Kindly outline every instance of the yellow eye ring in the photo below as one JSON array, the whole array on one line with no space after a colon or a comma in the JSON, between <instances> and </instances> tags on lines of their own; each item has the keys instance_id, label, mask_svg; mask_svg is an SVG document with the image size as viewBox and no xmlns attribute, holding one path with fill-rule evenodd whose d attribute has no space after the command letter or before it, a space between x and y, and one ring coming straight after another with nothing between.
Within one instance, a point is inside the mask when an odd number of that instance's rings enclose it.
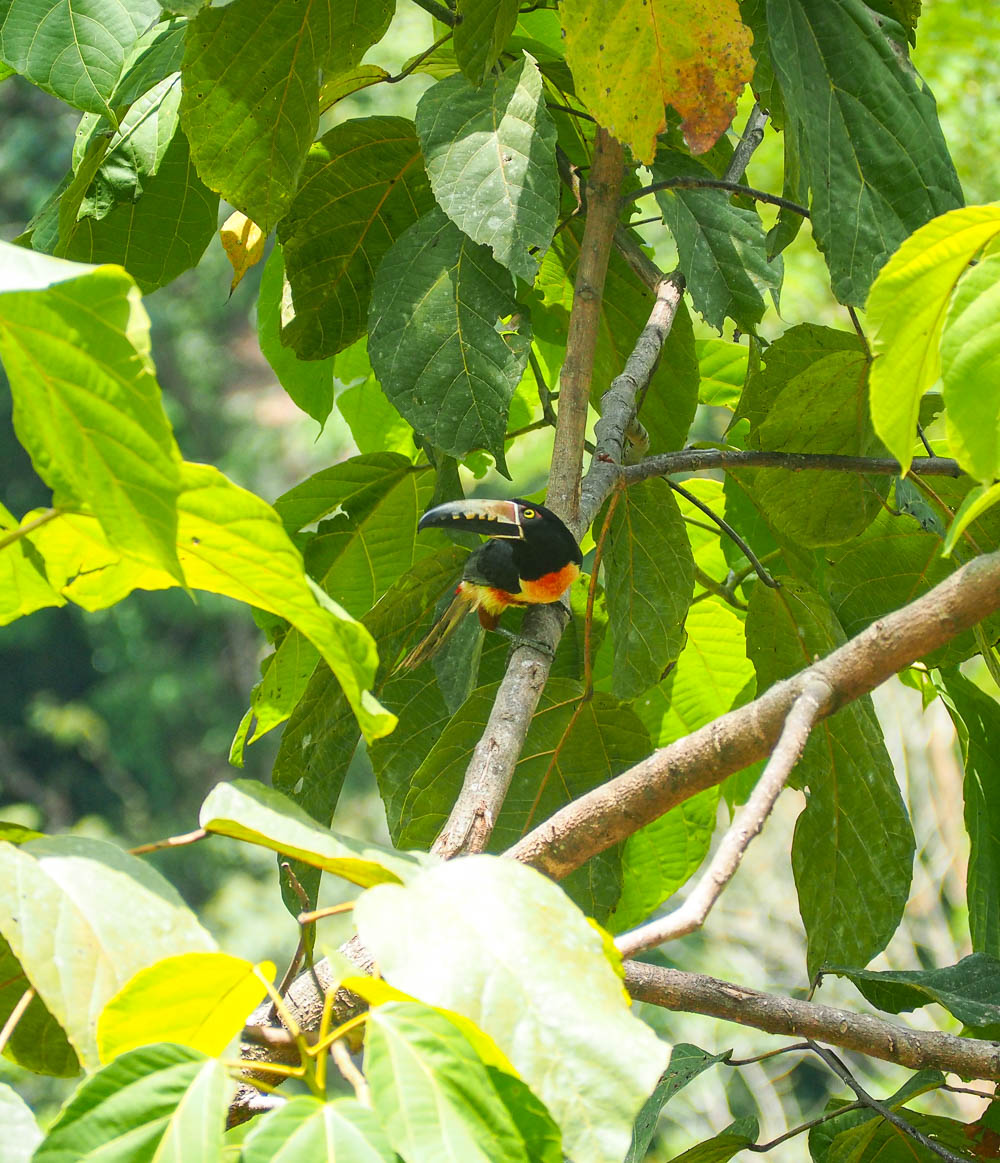
<instances>
[{"instance_id":1,"label":"yellow eye ring","mask_svg":"<svg viewBox=\"0 0 1000 1163\"><path fill-rule=\"evenodd\" d=\"M529 508L522 511L522 517L529 519L535 518L536 514L535 510Z\"/></svg>"}]
</instances>

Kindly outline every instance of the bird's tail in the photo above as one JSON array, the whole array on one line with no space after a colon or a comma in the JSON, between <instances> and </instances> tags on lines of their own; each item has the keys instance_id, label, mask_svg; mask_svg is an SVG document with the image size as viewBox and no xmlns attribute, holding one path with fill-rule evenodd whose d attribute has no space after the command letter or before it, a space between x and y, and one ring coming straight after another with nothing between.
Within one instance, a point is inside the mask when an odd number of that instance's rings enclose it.
<instances>
[{"instance_id":1,"label":"bird's tail","mask_svg":"<svg viewBox=\"0 0 1000 1163\"><path fill-rule=\"evenodd\" d=\"M433 625L428 633L397 666L396 670L413 669L434 656L437 652L456 629L465 616L474 607L469 595L460 588L444 612Z\"/></svg>"}]
</instances>

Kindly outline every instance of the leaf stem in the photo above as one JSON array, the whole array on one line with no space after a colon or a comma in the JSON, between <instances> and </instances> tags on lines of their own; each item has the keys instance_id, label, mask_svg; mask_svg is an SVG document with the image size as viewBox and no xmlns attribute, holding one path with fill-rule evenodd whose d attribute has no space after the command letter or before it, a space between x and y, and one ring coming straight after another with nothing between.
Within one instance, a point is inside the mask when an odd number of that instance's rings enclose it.
<instances>
[{"instance_id":1,"label":"leaf stem","mask_svg":"<svg viewBox=\"0 0 1000 1163\"><path fill-rule=\"evenodd\" d=\"M28 534L41 527L64 513L63 509L54 507L47 510L26 524L19 526L4 536L0 538L0 550L1 550L21 539Z\"/></svg>"}]
</instances>

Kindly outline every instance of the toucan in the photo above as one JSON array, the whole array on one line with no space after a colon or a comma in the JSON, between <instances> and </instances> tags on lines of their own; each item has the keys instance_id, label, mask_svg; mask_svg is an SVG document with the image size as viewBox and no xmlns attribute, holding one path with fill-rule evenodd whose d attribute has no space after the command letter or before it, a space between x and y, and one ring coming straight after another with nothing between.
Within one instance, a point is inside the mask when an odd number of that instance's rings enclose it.
<instances>
[{"instance_id":1,"label":"toucan","mask_svg":"<svg viewBox=\"0 0 1000 1163\"><path fill-rule=\"evenodd\" d=\"M513 500L466 500L443 503L427 511L418 522L418 531L438 527L489 534L489 540L476 549L468 558L453 600L422 641L399 663L402 668L414 668L433 656L468 613L475 610L484 629L496 629L502 612L508 607L556 602L579 575L583 557L573 534L553 512L539 504L518 498Z\"/></svg>"}]
</instances>

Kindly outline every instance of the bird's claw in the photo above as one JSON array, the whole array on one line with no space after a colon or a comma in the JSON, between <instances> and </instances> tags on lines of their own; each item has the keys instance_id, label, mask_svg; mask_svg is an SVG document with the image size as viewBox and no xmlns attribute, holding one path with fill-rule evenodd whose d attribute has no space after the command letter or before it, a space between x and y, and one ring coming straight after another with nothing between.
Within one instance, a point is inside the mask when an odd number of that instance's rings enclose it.
<instances>
[{"instance_id":1,"label":"bird's claw","mask_svg":"<svg viewBox=\"0 0 1000 1163\"><path fill-rule=\"evenodd\" d=\"M546 644L534 639L524 637L502 628L497 627L495 631L511 641L513 649L521 646L530 648L539 652L551 659L554 659L555 654L551 647Z\"/></svg>"}]
</instances>

